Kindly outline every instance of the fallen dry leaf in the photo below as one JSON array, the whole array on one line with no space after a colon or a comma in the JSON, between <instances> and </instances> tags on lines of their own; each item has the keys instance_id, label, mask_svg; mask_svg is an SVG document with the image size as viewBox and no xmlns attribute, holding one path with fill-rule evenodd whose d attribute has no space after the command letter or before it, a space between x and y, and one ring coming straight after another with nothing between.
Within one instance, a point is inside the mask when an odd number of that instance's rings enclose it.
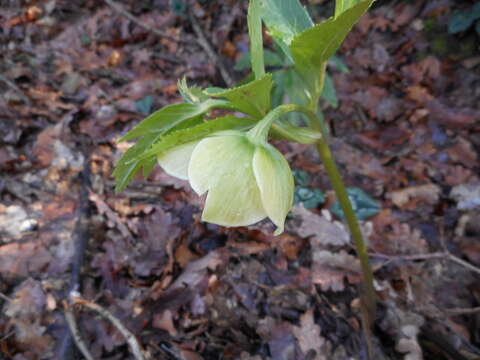
<instances>
[{"instance_id":1,"label":"fallen dry leaf","mask_svg":"<svg viewBox=\"0 0 480 360\"><path fill-rule=\"evenodd\" d=\"M344 281L347 277L350 283L358 283L361 279L361 272L360 263L358 259L348 254L343 250L337 253L322 250L320 251L314 251L313 255L312 276L313 283L320 285L323 291L343 291L345 287Z\"/></svg>"},{"instance_id":2,"label":"fallen dry leaf","mask_svg":"<svg viewBox=\"0 0 480 360\"><path fill-rule=\"evenodd\" d=\"M293 333L297 340L304 354L308 354L308 358L314 360L326 360L327 358L324 354L328 354L330 350L327 342L321 335L321 330L319 325L315 324L314 320L313 309L310 309L300 317L300 326L293 327Z\"/></svg>"},{"instance_id":3,"label":"fallen dry leaf","mask_svg":"<svg viewBox=\"0 0 480 360\"><path fill-rule=\"evenodd\" d=\"M426 184L424 185L414 186L399 190L393 191L390 195L393 203L400 208L402 208L408 203L412 200L419 200L427 202L428 204L435 205L438 201L441 190L438 185L432 184Z\"/></svg>"},{"instance_id":4,"label":"fallen dry leaf","mask_svg":"<svg viewBox=\"0 0 480 360\"><path fill-rule=\"evenodd\" d=\"M332 222L331 215L329 220L326 212L323 217L305 209L302 205L295 205L292 210L292 214L295 218L287 225L291 231L304 238L310 238L313 247L330 245L337 246L342 246L350 243L350 237L344 226L338 222Z\"/></svg>"}]
</instances>

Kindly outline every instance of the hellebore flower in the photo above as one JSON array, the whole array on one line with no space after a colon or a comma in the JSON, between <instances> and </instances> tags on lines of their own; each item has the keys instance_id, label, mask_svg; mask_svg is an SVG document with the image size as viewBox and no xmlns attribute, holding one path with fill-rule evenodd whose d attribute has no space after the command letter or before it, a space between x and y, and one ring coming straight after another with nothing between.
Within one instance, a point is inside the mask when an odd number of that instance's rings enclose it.
<instances>
[{"instance_id":1,"label":"hellebore flower","mask_svg":"<svg viewBox=\"0 0 480 360\"><path fill-rule=\"evenodd\" d=\"M256 141L243 132L228 132L179 146L168 152L158 157L159 164L171 175L188 180L196 193L200 195L208 192L204 209L201 220L225 226L247 226L269 217L277 227L275 236L283 232L285 219L293 203L294 180L288 163L281 153L274 147L265 141Z\"/></svg>"}]
</instances>

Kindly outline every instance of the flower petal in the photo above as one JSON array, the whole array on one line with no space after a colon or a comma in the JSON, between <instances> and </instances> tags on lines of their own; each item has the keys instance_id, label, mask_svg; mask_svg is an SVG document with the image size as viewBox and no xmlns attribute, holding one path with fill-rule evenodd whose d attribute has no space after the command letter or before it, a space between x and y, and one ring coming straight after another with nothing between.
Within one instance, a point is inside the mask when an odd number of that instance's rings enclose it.
<instances>
[{"instance_id":1,"label":"flower petal","mask_svg":"<svg viewBox=\"0 0 480 360\"><path fill-rule=\"evenodd\" d=\"M219 136L203 139L193 151L188 170L188 176L190 184L196 193L200 195L213 188L220 182L224 182L225 176L240 169L251 167L251 162L253 157L254 147L245 136L235 135L230 135L226 136Z\"/></svg>"},{"instance_id":2,"label":"flower petal","mask_svg":"<svg viewBox=\"0 0 480 360\"><path fill-rule=\"evenodd\" d=\"M263 206L268 216L274 223L278 227L274 235L278 235L283 232L285 219L293 204L294 184L294 179L288 163L282 154L276 148L269 144L257 147L254 154L253 161L253 169L258 187L259 187Z\"/></svg>"},{"instance_id":3,"label":"flower petal","mask_svg":"<svg viewBox=\"0 0 480 360\"><path fill-rule=\"evenodd\" d=\"M175 147L158 156L157 159L159 164L165 171L168 174L175 177L186 180L188 179L188 167L190 160L192 154L199 141L194 141L192 142L186 143Z\"/></svg>"},{"instance_id":4,"label":"flower petal","mask_svg":"<svg viewBox=\"0 0 480 360\"><path fill-rule=\"evenodd\" d=\"M253 224L261 220L267 216L261 201L260 191L257 185L251 164L251 156L250 159L250 166L246 167L237 166L233 165L234 171L224 175L215 187L211 188L208 192L204 210L202 216L202 220L224 226L245 226Z\"/></svg>"}]
</instances>

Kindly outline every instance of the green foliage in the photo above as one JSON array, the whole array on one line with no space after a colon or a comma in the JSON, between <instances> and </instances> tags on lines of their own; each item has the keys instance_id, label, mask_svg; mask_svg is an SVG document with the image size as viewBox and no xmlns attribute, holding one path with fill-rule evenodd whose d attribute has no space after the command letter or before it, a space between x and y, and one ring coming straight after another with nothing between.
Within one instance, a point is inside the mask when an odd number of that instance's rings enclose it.
<instances>
[{"instance_id":1,"label":"green foliage","mask_svg":"<svg viewBox=\"0 0 480 360\"><path fill-rule=\"evenodd\" d=\"M261 0L261 16L269 30L271 36L277 40L282 42L288 46L296 35L313 26L313 22L310 17L306 9L296 0Z\"/></svg>"},{"instance_id":2,"label":"green foliage","mask_svg":"<svg viewBox=\"0 0 480 360\"><path fill-rule=\"evenodd\" d=\"M321 205L325 203L325 197L324 193L320 190L302 186L296 186L294 194L294 202L297 204L301 202L306 209L312 208L316 208Z\"/></svg>"},{"instance_id":3,"label":"green foliage","mask_svg":"<svg viewBox=\"0 0 480 360\"><path fill-rule=\"evenodd\" d=\"M378 213L381 209L377 202L370 197L362 190L359 188L353 187L347 189L348 196L352 205L354 211L358 219L363 220L373 216ZM332 204L331 211L339 217L344 218L344 214L338 201L337 201Z\"/></svg>"},{"instance_id":4,"label":"green foliage","mask_svg":"<svg viewBox=\"0 0 480 360\"><path fill-rule=\"evenodd\" d=\"M320 88L320 76L322 65L334 54L354 25L372 4L374 0L363 0L356 5L345 11L335 18L331 18L303 32L295 37L291 43L290 48L296 68L302 76L308 85L308 89L313 97L319 96Z\"/></svg>"},{"instance_id":5,"label":"green foliage","mask_svg":"<svg viewBox=\"0 0 480 360\"><path fill-rule=\"evenodd\" d=\"M261 17L260 4L260 0L251 0L249 4L248 17L248 21L249 35L251 43L250 46L252 55L251 62L253 71L255 75L255 79L259 79L265 75L265 70L263 50L262 23Z\"/></svg>"},{"instance_id":6,"label":"green foliage","mask_svg":"<svg viewBox=\"0 0 480 360\"><path fill-rule=\"evenodd\" d=\"M469 9L462 11L457 11L450 16L448 23L448 31L450 34L454 34L468 30L475 22L476 20L480 19L480 2L478 2ZM477 22L476 27L478 29L480 22ZM480 34L478 30L477 31Z\"/></svg>"},{"instance_id":7,"label":"green foliage","mask_svg":"<svg viewBox=\"0 0 480 360\"><path fill-rule=\"evenodd\" d=\"M273 85L272 76L271 74L267 74L262 77L245 85L225 90L213 90L207 91L208 96L224 98L229 100L231 105L238 110L258 119L264 117L271 107L271 90Z\"/></svg>"},{"instance_id":8,"label":"green foliage","mask_svg":"<svg viewBox=\"0 0 480 360\"><path fill-rule=\"evenodd\" d=\"M238 118L232 115L216 118L187 128L169 132L168 134L162 137L137 159L141 160L157 156L179 145L194 141L219 132L229 130L245 130L251 128L256 122L256 120L249 118Z\"/></svg>"},{"instance_id":9,"label":"green foliage","mask_svg":"<svg viewBox=\"0 0 480 360\"><path fill-rule=\"evenodd\" d=\"M145 115L147 115L151 112L151 108L153 104L153 97L150 95L148 95L135 102L136 110L141 113Z\"/></svg>"},{"instance_id":10,"label":"green foliage","mask_svg":"<svg viewBox=\"0 0 480 360\"><path fill-rule=\"evenodd\" d=\"M360 0L336 0L335 10L335 14L334 17L336 18L340 15L347 10L360 2Z\"/></svg>"}]
</instances>

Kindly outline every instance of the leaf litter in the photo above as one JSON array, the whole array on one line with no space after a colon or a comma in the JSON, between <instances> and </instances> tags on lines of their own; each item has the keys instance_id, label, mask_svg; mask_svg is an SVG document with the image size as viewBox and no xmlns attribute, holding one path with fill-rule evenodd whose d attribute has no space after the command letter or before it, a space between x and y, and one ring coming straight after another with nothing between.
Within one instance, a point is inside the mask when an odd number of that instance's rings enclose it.
<instances>
[{"instance_id":1,"label":"leaf litter","mask_svg":"<svg viewBox=\"0 0 480 360\"><path fill-rule=\"evenodd\" d=\"M69 271L75 251L75 225L79 212L81 182L79 175L88 160L91 169L89 239L79 284L83 296L107 308L131 331L152 358L215 359L352 359L366 353L358 310L359 264L342 219L329 212L334 201L327 178L315 155L303 146L281 146L292 166L309 174L308 188L321 190L326 198L308 204L309 209L295 206L287 223L287 233L274 239L269 224L261 223L248 228L230 229L200 223L201 202L182 181L173 179L156 168L148 178L138 177L124 193L114 194L111 174L114 162L125 149L115 141L141 120L146 112L179 100L175 80L184 75L200 87L225 85L196 40L179 4L188 4L228 69L247 49L245 5L220 0L208 2L178 1L174 12L167 2L125 1L121 6L148 27L143 27L104 4L46 1L10 6L0 16L7 26L0 29L0 83L0 212L0 357L11 359L54 358L64 337L62 302L69 288ZM338 54L351 71L347 75L332 68L330 73L339 103L337 110L324 105L325 116L332 129L332 148L348 186L360 188L380 205L380 211L363 224L375 270L377 291L382 304L373 334L378 359L442 359L479 356L478 325L467 312L478 307L478 274L462 265L431 256L446 249L475 268L480 267L480 248L478 244L478 112L478 56L469 51L437 53L440 41L479 41L474 29L448 35L449 14L465 10L460 2L444 0L436 2L388 3L371 10L349 36ZM111 324L77 308L74 312L83 338L95 358L129 358L125 341ZM329 5L322 1L310 4L311 13L324 13ZM152 33L149 26L183 40L176 42ZM88 144L90 156L86 159L83 142ZM246 74L232 73L237 80Z\"/></svg>"}]
</instances>

